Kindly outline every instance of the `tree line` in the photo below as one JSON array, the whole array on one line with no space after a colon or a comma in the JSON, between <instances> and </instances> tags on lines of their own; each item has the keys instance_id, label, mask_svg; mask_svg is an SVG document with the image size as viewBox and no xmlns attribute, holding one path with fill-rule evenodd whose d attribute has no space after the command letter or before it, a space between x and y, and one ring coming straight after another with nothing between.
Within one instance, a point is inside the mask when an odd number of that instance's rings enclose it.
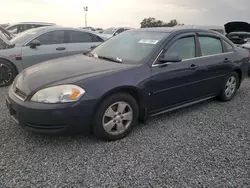
<instances>
[{"instance_id":1,"label":"tree line","mask_svg":"<svg viewBox=\"0 0 250 188\"><path fill-rule=\"evenodd\" d=\"M154 19L156 18L151 17L147 18L144 18L140 24L141 24L141 28L154 27L173 27L177 25L183 25L185 24L181 24L175 19L168 21L170 22L166 22L159 20Z\"/></svg>"}]
</instances>

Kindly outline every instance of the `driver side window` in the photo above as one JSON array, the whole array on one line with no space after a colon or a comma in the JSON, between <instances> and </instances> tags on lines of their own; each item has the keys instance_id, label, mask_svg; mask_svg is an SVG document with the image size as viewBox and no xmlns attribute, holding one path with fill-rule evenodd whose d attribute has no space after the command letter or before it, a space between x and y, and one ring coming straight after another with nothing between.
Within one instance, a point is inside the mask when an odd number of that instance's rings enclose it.
<instances>
[{"instance_id":1,"label":"driver side window","mask_svg":"<svg viewBox=\"0 0 250 188\"><path fill-rule=\"evenodd\" d=\"M173 43L171 47L167 50L167 54L175 54L181 57L182 59L183 60L188 59L195 58L195 38L190 36L191 37L187 37L179 39Z\"/></svg>"}]
</instances>

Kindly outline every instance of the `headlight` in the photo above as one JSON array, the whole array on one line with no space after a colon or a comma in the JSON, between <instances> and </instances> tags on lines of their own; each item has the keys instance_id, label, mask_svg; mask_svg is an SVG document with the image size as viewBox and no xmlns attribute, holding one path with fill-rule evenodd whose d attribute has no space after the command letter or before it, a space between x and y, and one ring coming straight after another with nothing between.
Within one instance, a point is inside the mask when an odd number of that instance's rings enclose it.
<instances>
[{"instance_id":1,"label":"headlight","mask_svg":"<svg viewBox=\"0 0 250 188\"><path fill-rule=\"evenodd\" d=\"M60 86L55 86L43 89L35 93L31 99L31 101L43 103L64 103L77 101L85 92L85 90L75 85L58 85Z\"/></svg>"}]
</instances>

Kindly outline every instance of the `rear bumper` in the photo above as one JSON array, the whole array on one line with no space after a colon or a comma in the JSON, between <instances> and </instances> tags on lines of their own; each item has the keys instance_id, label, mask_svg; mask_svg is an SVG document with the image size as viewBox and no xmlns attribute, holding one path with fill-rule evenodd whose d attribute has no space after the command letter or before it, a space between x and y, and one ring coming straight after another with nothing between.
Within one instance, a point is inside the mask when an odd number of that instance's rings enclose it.
<instances>
[{"instance_id":1,"label":"rear bumper","mask_svg":"<svg viewBox=\"0 0 250 188\"><path fill-rule=\"evenodd\" d=\"M73 103L61 104L44 104L27 101L22 101L15 96L14 96L10 90L8 96L6 99L6 104L9 110L11 117L20 125L24 128L30 131L35 132L48 134L65 133L89 133L91 129L91 124L95 102L90 100Z\"/></svg>"}]
</instances>

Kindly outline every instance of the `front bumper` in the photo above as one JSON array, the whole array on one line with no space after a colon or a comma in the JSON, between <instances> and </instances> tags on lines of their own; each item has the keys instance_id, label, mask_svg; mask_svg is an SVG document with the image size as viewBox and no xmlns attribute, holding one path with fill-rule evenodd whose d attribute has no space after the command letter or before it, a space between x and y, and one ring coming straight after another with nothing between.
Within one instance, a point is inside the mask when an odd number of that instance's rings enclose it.
<instances>
[{"instance_id":1,"label":"front bumper","mask_svg":"<svg viewBox=\"0 0 250 188\"><path fill-rule=\"evenodd\" d=\"M55 104L49 104L37 103L29 101L22 101L16 97L10 89L6 98L6 104L8 108L10 114L13 119L20 125L24 128L28 130L33 132L44 133L53 133L51 134L60 133L81 133L90 132L91 128L91 123L95 104L94 100L79 101L75 103Z\"/></svg>"}]
</instances>

